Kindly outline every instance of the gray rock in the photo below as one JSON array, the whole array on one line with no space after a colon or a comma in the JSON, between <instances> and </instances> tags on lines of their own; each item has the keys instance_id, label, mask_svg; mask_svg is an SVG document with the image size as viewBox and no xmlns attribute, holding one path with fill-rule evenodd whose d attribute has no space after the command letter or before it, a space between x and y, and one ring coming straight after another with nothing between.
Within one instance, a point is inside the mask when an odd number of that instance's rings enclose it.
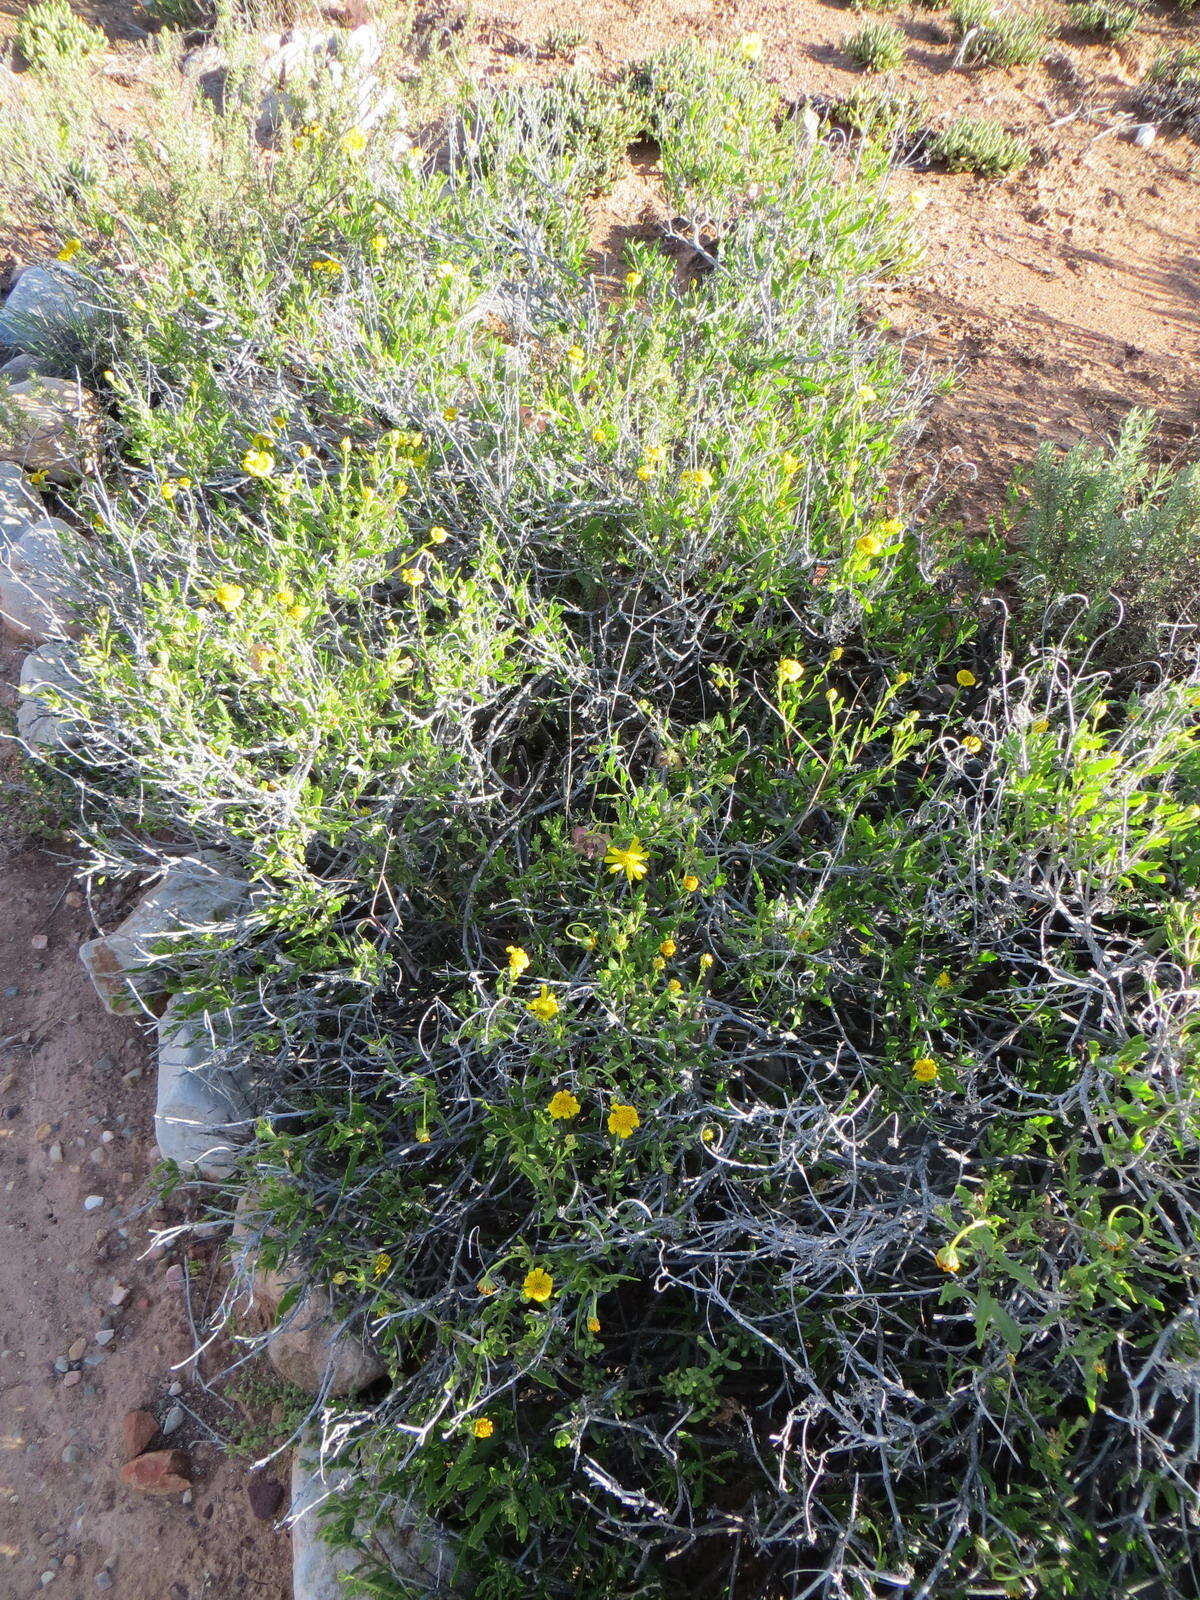
<instances>
[{"instance_id":1,"label":"gray rock","mask_svg":"<svg viewBox=\"0 0 1200 1600\"><path fill-rule=\"evenodd\" d=\"M8 386L0 394L0 461L14 462L30 473L45 472L52 482L69 482L94 470L100 438L100 411L95 396L76 381L39 375Z\"/></svg>"},{"instance_id":2,"label":"gray rock","mask_svg":"<svg viewBox=\"0 0 1200 1600\"><path fill-rule=\"evenodd\" d=\"M7 546L14 542L27 530L46 515L44 504L28 482L20 467L8 461L0 461L0 547Z\"/></svg>"},{"instance_id":3,"label":"gray rock","mask_svg":"<svg viewBox=\"0 0 1200 1600\"><path fill-rule=\"evenodd\" d=\"M47 266L30 266L23 271L0 309L0 345L19 351L34 350L43 336L83 332L95 318L99 309L88 298L89 289L85 281L61 263Z\"/></svg>"},{"instance_id":4,"label":"gray rock","mask_svg":"<svg viewBox=\"0 0 1200 1600\"><path fill-rule=\"evenodd\" d=\"M321 1506L349 1474L351 1468L322 1468L314 1434L310 1431L303 1436L293 1458L289 1520L292 1524L293 1600L345 1600L345 1580L362 1565L366 1548L389 1568L399 1587L408 1592L447 1599L467 1593L467 1584L454 1581L458 1549L452 1536L416 1507L396 1500L386 1517L369 1526L357 1525L354 1533L365 1549L334 1549L321 1538Z\"/></svg>"},{"instance_id":5,"label":"gray rock","mask_svg":"<svg viewBox=\"0 0 1200 1600\"><path fill-rule=\"evenodd\" d=\"M69 650L63 644L51 643L37 648L24 659L20 675L20 699L16 719L18 735L32 751L50 751L69 748L72 741L72 726L69 702L81 683L72 669ZM55 696L68 703L56 707ZM53 693L48 697L44 694L48 690Z\"/></svg>"},{"instance_id":6,"label":"gray rock","mask_svg":"<svg viewBox=\"0 0 1200 1600\"><path fill-rule=\"evenodd\" d=\"M175 1161L185 1172L218 1181L228 1176L235 1166L244 1126L250 1115L247 1077L243 1071L218 1068L213 1060L214 1044L203 1016L187 1017L180 1015L185 1003L181 997L173 997L158 1024L158 1081L154 1131L161 1157Z\"/></svg>"},{"instance_id":7,"label":"gray rock","mask_svg":"<svg viewBox=\"0 0 1200 1600\"><path fill-rule=\"evenodd\" d=\"M88 1212L97 1210L104 1205L104 1197L100 1195L88 1195L83 1202L83 1209Z\"/></svg>"},{"instance_id":8,"label":"gray rock","mask_svg":"<svg viewBox=\"0 0 1200 1600\"><path fill-rule=\"evenodd\" d=\"M1133 143L1140 148L1146 148L1153 144L1157 135L1157 126L1152 123L1144 123L1134 126L1131 137Z\"/></svg>"},{"instance_id":9,"label":"gray rock","mask_svg":"<svg viewBox=\"0 0 1200 1600\"><path fill-rule=\"evenodd\" d=\"M84 603L85 593L67 554L78 535L61 520L44 516L6 546L0 545L0 621L16 638L36 645L67 637L72 629L73 613Z\"/></svg>"},{"instance_id":10,"label":"gray rock","mask_svg":"<svg viewBox=\"0 0 1200 1600\"><path fill-rule=\"evenodd\" d=\"M175 1405L168 1412L163 1421L161 1431L165 1437L177 1431L182 1426L185 1419L185 1412L181 1406Z\"/></svg>"},{"instance_id":11,"label":"gray rock","mask_svg":"<svg viewBox=\"0 0 1200 1600\"><path fill-rule=\"evenodd\" d=\"M143 1010L145 1000L163 992L171 946L184 944L198 934L228 924L248 894L248 883L228 873L227 864L215 855L207 853L171 868L160 882L114 930L82 945L79 954L108 1012L118 1015Z\"/></svg>"},{"instance_id":12,"label":"gray rock","mask_svg":"<svg viewBox=\"0 0 1200 1600\"><path fill-rule=\"evenodd\" d=\"M299 1273L287 1267L270 1271L259 1265L259 1251L265 1233L252 1214L256 1201L249 1190L238 1203L232 1241L243 1248L242 1269L250 1284L250 1307L258 1323L270 1327L265 1354L280 1376L311 1393L342 1397L359 1391L384 1376L386 1368L371 1345L351 1328L339 1322L327 1291L315 1285L305 1291L275 1326L280 1302L289 1289L302 1280Z\"/></svg>"},{"instance_id":13,"label":"gray rock","mask_svg":"<svg viewBox=\"0 0 1200 1600\"><path fill-rule=\"evenodd\" d=\"M15 356L0 366L0 378L13 385L42 374L44 364L39 365L39 358L23 352Z\"/></svg>"}]
</instances>

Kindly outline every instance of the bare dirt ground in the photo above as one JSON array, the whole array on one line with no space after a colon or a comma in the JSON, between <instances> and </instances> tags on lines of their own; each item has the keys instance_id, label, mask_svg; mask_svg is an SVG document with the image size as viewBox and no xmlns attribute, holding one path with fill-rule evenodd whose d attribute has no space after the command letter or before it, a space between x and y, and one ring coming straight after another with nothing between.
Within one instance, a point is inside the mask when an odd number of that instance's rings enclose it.
<instances>
[{"instance_id":1,"label":"bare dirt ground","mask_svg":"<svg viewBox=\"0 0 1200 1600\"><path fill-rule=\"evenodd\" d=\"M0 746L6 819L0 829L0 1267L0 1600L47 1592L76 1600L110 1588L117 1600L283 1600L290 1592L288 1537L250 1515L247 1461L218 1447L236 1419L236 1402L216 1406L183 1368L212 1278L211 1263L176 1252L142 1260L160 1213L151 1212L152 1085L144 1027L105 1016L76 958L91 921L67 868L38 847L17 751ZM1027 171L1001 183L945 173L901 171L894 180L899 195L915 194L925 261L905 283L878 286L867 314L887 320L913 361L958 374L956 391L936 400L909 467L910 495L940 500L946 513L977 527L998 510L1009 475L1045 438L1062 445L1111 433L1132 404L1159 410L1164 453L1192 449L1200 417L1200 149L1169 133L1144 150L1129 143L1137 83L1158 46L1200 37L1161 10L1119 51L1072 36L1051 42L1043 64L1009 71L954 71L945 19L918 8L892 13L911 43L897 83L926 95L932 125L961 112L993 116L1032 141L1037 156ZM417 21L472 71L487 77L542 75L573 62L611 69L685 36L729 42L750 31L762 33L764 70L788 96L841 95L861 81L838 45L862 20L845 7L799 0L425 0ZM190 1449L196 1485L190 1501L143 1497L119 1483L121 1420L128 1409L149 1404L162 1421L177 1401L188 1409L176 1439ZM656 186L647 164L635 162L596 216L600 252L654 221ZM143 46L147 17L132 0L89 0L76 8L106 28L113 49L105 69L117 79ZM37 238L15 218L0 220L0 259L33 255ZM0 0L0 43L8 36L25 0ZM21 651L0 650L0 682L14 682ZM229 1352L216 1348L206 1370L217 1371Z\"/></svg>"}]
</instances>

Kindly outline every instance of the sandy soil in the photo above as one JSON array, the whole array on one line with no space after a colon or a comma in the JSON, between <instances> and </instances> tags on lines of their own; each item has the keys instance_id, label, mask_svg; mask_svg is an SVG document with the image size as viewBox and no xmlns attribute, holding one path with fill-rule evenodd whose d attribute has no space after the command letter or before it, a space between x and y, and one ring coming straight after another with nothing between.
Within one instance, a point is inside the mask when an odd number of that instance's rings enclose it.
<instances>
[{"instance_id":1,"label":"sandy soil","mask_svg":"<svg viewBox=\"0 0 1200 1600\"><path fill-rule=\"evenodd\" d=\"M75 956L91 925L66 868L34 845L37 817L24 800L19 760L11 745L0 747L5 819L0 825L0 1264L0 1600L47 1592L79 1600L109 1586L118 1600L216 1600L239 1595L279 1600L290 1593L287 1537L250 1514L247 1461L219 1447L238 1421L227 1383L210 1392L184 1367L211 1285L212 1263L173 1252L144 1258L159 1213L151 1211L152 1083L143 1028L104 1015ZM1186 139L1164 135L1147 151L1129 143L1134 87L1157 46L1200 36L1160 12L1120 51L1077 39L1052 42L1046 63L1013 71L954 71L942 19L918 9L892 13L911 41L898 81L927 95L933 125L963 111L993 116L1032 141L1038 156L1026 172L1000 183L931 172L897 174L897 191L918 193L925 262L908 282L878 286L867 314L886 318L912 358L958 374L957 391L936 401L910 464L911 495L941 500L948 514L979 526L1000 507L1004 483L1044 438L1064 444L1109 433L1134 403L1161 411L1165 452L1185 449L1200 423L1200 151ZM573 61L609 68L687 36L728 41L754 29L764 36L764 69L788 96L839 95L861 80L837 46L862 20L850 10L812 0L475 0L425 0L417 15L428 31L485 77L543 75ZM188 1409L174 1442L188 1448L196 1485L190 1501L146 1498L120 1485L120 1427L127 1409L150 1405L162 1420L177 1401ZM597 214L597 245L615 250L654 205L653 171L637 160ZM113 45L105 71L118 79L143 46L145 17L133 0L89 0L76 8L103 24ZM16 218L0 225L0 258L30 254L37 243ZM0 0L0 41L8 34L25 0ZM13 683L21 652L0 650L0 682ZM204 1375L218 1373L229 1352L213 1349Z\"/></svg>"}]
</instances>

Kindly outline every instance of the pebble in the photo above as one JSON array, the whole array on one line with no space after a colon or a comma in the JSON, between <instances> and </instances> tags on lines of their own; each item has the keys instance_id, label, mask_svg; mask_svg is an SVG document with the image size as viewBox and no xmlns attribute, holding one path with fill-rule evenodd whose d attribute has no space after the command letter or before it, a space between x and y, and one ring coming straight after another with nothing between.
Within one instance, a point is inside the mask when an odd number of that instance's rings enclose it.
<instances>
[{"instance_id":1,"label":"pebble","mask_svg":"<svg viewBox=\"0 0 1200 1600\"><path fill-rule=\"evenodd\" d=\"M86 1197L83 1203L83 1209L89 1212L97 1210L104 1205L104 1196L92 1194Z\"/></svg>"},{"instance_id":2,"label":"pebble","mask_svg":"<svg viewBox=\"0 0 1200 1600\"><path fill-rule=\"evenodd\" d=\"M65 1356L61 1356L55 1359L54 1364L55 1370L61 1374L68 1372L70 1369L70 1360Z\"/></svg>"},{"instance_id":3,"label":"pebble","mask_svg":"<svg viewBox=\"0 0 1200 1600\"><path fill-rule=\"evenodd\" d=\"M36 1141L40 1143L45 1141L49 1136L52 1131L51 1124L47 1122L44 1122L36 1128L34 1136Z\"/></svg>"},{"instance_id":4,"label":"pebble","mask_svg":"<svg viewBox=\"0 0 1200 1600\"><path fill-rule=\"evenodd\" d=\"M111 1574L105 1569L101 1569L96 1575L94 1581L96 1589L105 1590L112 1588L113 1584L113 1579Z\"/></svg>"},{"instance_id":5,"label":"pebble","mask_svg":"<svg viewBox=\"0 0 1200 1600\"><path fill-rule=\"evenodd\" d=\"M115 1283L111 1292L109 1299L110 1306L119 1307L123 1305L128 1297L129 1289L125 1286L119 1283Z\"/></svg>"},{"instance_id":6,"label":"pebble","mask_svg":"<svg viewBox=\"0 0 1200 1600\"><path fill-rule=\"evenodd\" d=\"M39 1580L40 1586L44 1588L49 1586L53 1582L56 1575L54 1571L48 1570L42 1572Z\"/></svg>"},{"instance_id":7,"label":"pebble","mask_svg":"<svg viewBox=\"0 0 1200 1600\"><path fill-rule=\"evenodd\" d=\"M66 1373L62 1380L62 1386L66 1388L74 1387L80 1383L82 1375L80 1371L76 1370L71 1370Z\"/></svg>"},{"instance_id":8,"label":"pebble","mask_svg":"<svg viewBox=\"0 0 1200 1600\"><path fill-rule=\"evenodd\" d=\"M64 1463L69 1465L78 1462L81 1458L82 1453L79 1447L75 1445L69 1445L62 1450L61 1459Z\"/></svg>"},{"instance_id":9,"label":"pebble","mask_svg":"<svg viewBox=\"0 0 1200 1600\"><path fill-rule=\"evenodd\" d=\"M29 941L32 949L41 951L47 949L48 945L48 937L44 934L34 934Z\"/></svg>"},{"instance_id":10,"label":"pebble","mask_svg":"<svg viewBox=\"0 0 1200 1600\"><path fill-rule=\"evenodd\" d=\"M1142 123L1134 127L1132 134L1132 141L1137 147L1146 148L1154 143L1157 133L1156 125L1152 123Z\"/></svg>"},{"instance_id":11,"label":"pebble","mask_svg":"<svg viewBox=\"0 0 1200 1600\"><path fill-rule=\"evenodd\" d=\"M181 1427L185 1419L184 1409L180 1405L175 1405L168 1412L162 1424L162 1434L171 1435Z\"/></svg>"},{"instance_id":12,"label":"pebble","mask_svg":"<svg viewBox=\"0 0 1200 1600\"><path fill-rule=\"evenodd\" d=\"M278 1511L283 1501L285 1492L283 1484L277 1480L257 1474L252 1475L247 1485L247 1493L253 1515L260 1521L271 1521Z\"/></svg>"},{"instance_id":13,"label":"pebble","mask_svg":"<svg viewBox=\"0 0 1200 1600\"><path fill-rule=\"evenodd\" d=\"M167 1391L169 1396L175 1397L183 1393L183 1387L182 1383L178 1381L172 1382Z\"/></svg>"},{"instance_id":14,"label":"pebble","mask_svg":"<svg viewBox=\"0 0 1200 1600\"><path fill-rule=\"evenodd\" d=\"M85 1338L81 1336L72 1342L67 1351L68 1358L72 1361L76 1361L81 1360L87 1349L87 1342Z\"/></svg>"},{"instance_id":15,"label":"pebble","mask_svg":"<svg viewBox=\"0 0 1200 1600\"><path fill-rule=\"evenodd\" d=\"M62 1145L56 1142L49 1146L48 1153L48 1158L51 1164L60 1164L63 1158Z\"/></svg>"},{"instance_id":16,"label":"pebble","mask_svg":"<svg viewBox=\"0 0 1200 1600\"><path fill-rule=\"evenodd\" d=\"M115 1331L110 1328L101 1328L95 1335L95 1342L100 1345L106 1345L110 1343L115 1336Z\"/></svg>"},{"instance_id":17,"label":"pebble","mask_svg":"<svg viewBox=\"0 0 1200 1600\"><path fill-rule=\"evenodd\" d=\"M102 1143L107 1144L113 1142L115 1136L113 1132L109 1130L105 1130L101 1133L100 1138Z\"/></svg>"}]
</instances>

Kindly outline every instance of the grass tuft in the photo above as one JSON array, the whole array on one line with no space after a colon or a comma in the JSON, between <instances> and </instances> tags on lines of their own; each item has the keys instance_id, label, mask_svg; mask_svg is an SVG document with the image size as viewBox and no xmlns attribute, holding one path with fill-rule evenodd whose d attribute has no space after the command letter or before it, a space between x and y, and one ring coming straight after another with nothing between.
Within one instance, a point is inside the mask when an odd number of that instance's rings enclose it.
<instances>
[{"instance_id":1,"label":"grass tuft","mask_svg":"<svg viewBox=\"0 0 1200 1600\"><path fill-rule=\"evenodd\" d=\"M1029 163L1032 152L1028 142L1010 133L994 119L962 117L934 136L930 143L930 153L935 160L940 160L952 171L968 171L984 177L1006 176L1021 170Z\"/></svg>"}]
</instances>

